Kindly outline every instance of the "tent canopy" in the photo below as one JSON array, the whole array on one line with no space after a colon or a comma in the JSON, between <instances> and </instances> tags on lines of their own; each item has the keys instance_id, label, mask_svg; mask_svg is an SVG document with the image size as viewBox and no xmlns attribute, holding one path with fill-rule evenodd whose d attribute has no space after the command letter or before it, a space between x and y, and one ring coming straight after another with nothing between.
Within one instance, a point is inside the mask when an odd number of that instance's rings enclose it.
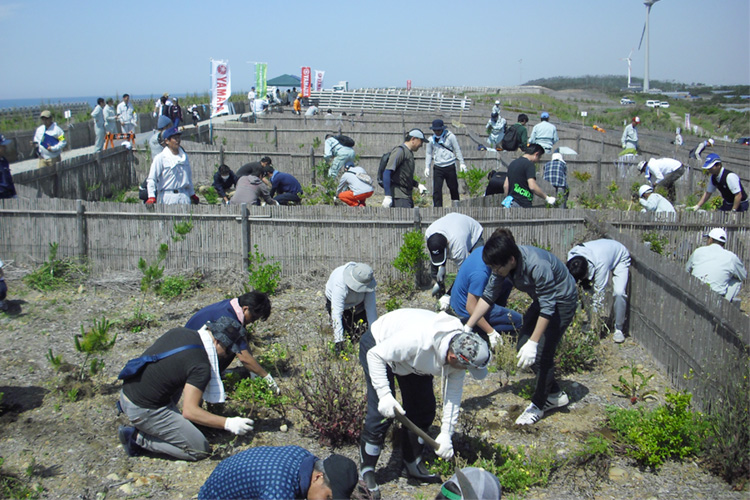
<instances>
[{"instance_id":1,"label":"tent canopy","mask_svg":"<svg viewBox=\"0 0 750 500\"><path fill-rule=\"evenodd\" d=\"M299 87L301 82L300 77L287 74L285 74L266 81L268 86L285 87Z\"/></svg>"}]
</instances>

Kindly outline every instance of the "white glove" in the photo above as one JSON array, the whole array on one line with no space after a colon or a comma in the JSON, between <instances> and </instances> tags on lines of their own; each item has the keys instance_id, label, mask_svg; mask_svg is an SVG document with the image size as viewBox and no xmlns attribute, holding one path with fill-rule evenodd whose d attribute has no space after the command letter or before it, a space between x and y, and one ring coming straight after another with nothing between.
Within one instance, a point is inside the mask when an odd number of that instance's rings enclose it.
<instances>
[{"instance_id":1,"label":"white glove","mask_svg":"<svg viewBox=\"0 0 750 500\"><path fill-rule=\"evenodd\" d=\"M555 205L554 204L556 200L556 198L555 197L547 196L545 200L547 204L551 205Z\"/></svg>"},{"instance_id":2,"label":"white glove","mask_svg":"<svg viewBox=\"0 0 750 500\"><path fill-rule=\"evenodd\" d=\"M502 346L503 345L503 341L501 336L500 335L497 331L493 329L488 335L491 347L492 348L494 349L497 345L499 342Z\"/></svg>"},{"instance_id":3,"label":"white glove","mask_svg":"<svg viewBox=\"0 0 750 500\"><path fill-rule=\"evenodd\" d=\"M449 460L453 457L454 453L451 436L445 433L441 432L435 440L440 445L438 450L435 451L437 455L444 460Z\"/></svg>"},{"instance_id":4,"label":"white glove","mask_svg":"<svg viewBox=\"0 0 750 500\"><path fill-rule=\"evenodd\" d=\"M382 207L387 208L391 207L392 205L392 197L390 196L385 196L382 203Z\"/></svg>"},{"instance_id":5,"label":"white glove","mask_svg":"<svg viewBox=\"0 0 750 500\"><path fill-rule=\"evenodd\" d=\"M464 332L468 333L472 333L473 331L473 327L468 325L469 324L464 324L463 329Z\"/></svg>"},{"instance_id":6,"label":"white glove","mask_svg":"<svg viewBox=\"0 0 750 500\"><path fill-rule=\"evenodd\" d=\"M696 211L700 209L700 207L699 205L695 205L687 208L687 210L692 211Z\"/></svg>"},{"instance_id":7,"label":"white glove","mask_svg":"<svg viewBox=\"0 0 750 500\"><path fill-rule=\"evenodd\" d=\"M519 360L517 364L517 368L525 369L533 365L536 359L538 344L537 342L532 341L529 339L521 348L516 356Z\"/></svg>"},{"instance_id":8,"label":"white glove","mask_svg":"<svg viewBox=\"0 0 750 500\"><path fill-rule=\"evenodd\" d=\"M465 164L463 163L461 163L459 169L461 173L465 173L467 170L467 168Z\"/></svg>"},{"instance_id":9,"label":"white glove","mask_svg":"<svg viewBox=\"0 0 750 500\"><path fill-rule=\"evenodd\" d=\"M420 195L424 195L427 194L428 190L426 186L422 184L420 184L419 183L418 188Z\"/></svg>"},{"instance_id":10,"label":"white glove","mask_svg":"<svg viewBox=\"0 0 750 500\"><path fill-rule=\"evenodd\" d=\"M430 170L430 166L426 167L425 168L424 174L426 178L429 178Z\"/></svg>"},{"instance_id":11,"label":"white glove","mask_svg":"<svg viewBox=\"0 0 750 500\"><path fill-rule=\"evenodd\" d=\"M225 422L224 429L229 431L236 435L245 435L248 431L252 431L254 422L252 419L241 417L228 417Z\"/></svg>"},{"instance_id":12,"label":"white glove","mask_svg":"<svg viewBox=\"0 0 750 500\"><path fill-rule=\"evenodd\" d=\"M406 414L402 407L390 392L388 394L379 399L378 405L378 409L379 413L385 417L390 418L394 418L396 409L400 414Z\"/></svg>"},{"instance_id":13,"label":"white glove","mask_svg":"<svg viewBox=\"0 0 750 500\"><path fill-rule=\"evenodd\" d=\"M280 394L280 389L278 385L270 373L263 378L265 379L269 386L277 395Z\"/></svg>"},{"instance_id":14,"label":"white glove","mask_svg":"<svg viewBox=\"0 0 750 500\"><path fill-rule=\"evenodd\" d=\"M450 295L445 295L441 296L439 300L440 310L442 311L446 311L450 305Z\"/></svg>"}]
</instances>

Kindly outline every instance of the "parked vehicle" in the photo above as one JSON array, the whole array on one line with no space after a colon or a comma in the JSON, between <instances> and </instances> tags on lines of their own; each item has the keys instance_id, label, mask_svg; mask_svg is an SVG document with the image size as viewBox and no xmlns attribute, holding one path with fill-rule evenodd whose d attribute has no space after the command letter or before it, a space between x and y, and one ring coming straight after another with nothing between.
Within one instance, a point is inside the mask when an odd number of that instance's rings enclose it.
<instances>
[{"instance_id":1,"label":"parked vehicle","mask_svg":"<svg viewBox=\"0 0 750 500\"><path fill-rule=\"evenodd\" d=\"M741 138L737 139L736 143L743 145L745 145L750 146L750 137L739 137Z\"/></svg>"},{"instance_id":2,"label":"parked vehicle","mask_svg":"<svg viewBox=\"0 0 750 500\"><path fill-rule=\"evenodd\" d=\"M622 99L621 97L620 104L623 105L633 105L636 103L633 100L625 97L623 97Z\"/></svg>"},{"instance_id":3,"label":"parked vehicle","mask_svg":"<svg viewBox=\"0 0 750 500\"><path fill-rule=\"evenodd\" d=\"M669 108L670 106L669 102L665 101L661 101L659 107L662 108Z\"/></svg>"},{"instance_id":4,"label":"parked vehicle","mask_svg":"<svg viewBox=\"0 0 750 500\"><path fill-rule=\"evenodd\" d=\"M646 106L652 108L657 108L661 106L661 102L657 100L647 100L646 102Z\"/></svg>"}]
</instances>

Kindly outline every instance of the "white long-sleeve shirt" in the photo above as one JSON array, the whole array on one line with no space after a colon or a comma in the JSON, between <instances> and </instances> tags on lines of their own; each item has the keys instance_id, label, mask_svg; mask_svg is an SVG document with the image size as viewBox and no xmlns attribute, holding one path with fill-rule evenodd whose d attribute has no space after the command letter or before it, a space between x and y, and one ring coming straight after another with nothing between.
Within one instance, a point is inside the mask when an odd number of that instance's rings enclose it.
<instances>
[{"instance_id":1,"label":"white long-sleeve shirt","mask_svg":"<svg viewBox=\"0 0 750 500\"><path fill-rule=\"evenodd\" d=\"M641 197L638 202L644 207L644 211L649 211L658 213L662 212L673 213L675 212L673 205L664 197L656 193L651 193L647 199Z\"/></svg>"},{"instance_id":2,"label":"white long-sleeve shirt","mask_svg":"<svg viewBox=\"0 0 750 500\"><path fill-rule=\"evenodd\" d=\"M104 128L104 119L103 110L101 106L97 104L93 110L90 115L94 121L95 127L100 128Z\"/></svg>"},{"instance_id":3,"label":"white long-sleeve shirt","mask_svg":"<svg viewBox=\"0 0 750 500\"><path fill-rule=\"evenodd\" d=\"M161 195L167 191L179 191L189 196L195 195L192 180L192 173L190 163L187 155L181 147L177 155L173 154L169 148L164 148L163 151L154 157L147 180L148 198L160 196L157 201L162 202Z\"/></svg>"},{"instance_id":4,"label":"white long-sleeve shirt","mask_svg":"<svg viewBox=\"0 0 750 500\"><path fill-rule=\"evenodd\" d=\"M331 317L335 342L340 342L344 340L344 332L342 318L344 310L358 305L364 303L365 311L368 323L371 327L378 318L376 306L376 296L375 291L369 292L357 292L349 288L346 284L344 278L344 273L348 267L356 265L356 262L350 262L335 269L331 274L326 285L325 293L326 297L331 303Z\"/></svg>"},{"instance_id":5,"label":"white long-sleeve shirt","mask_svg":"<svg viewBox=\"0 0 750 500\"><path fill-rule=\"evenodd\" d=\"M552 148L559 140L557 130L555 126L547 121L542 121L534 126L530 137L529 138L529 144L538 144L544 148L546 152L550 152Z\"/></svg>"},{"instance_id":6,"label":"white long-sleeve shirt","mask_svg":"<svg viewBox=\"0 0 750 500\"><path fill-rule=\"evenodd\" d=\"M116 115L115 111L111 105L105 105L103 112L104 118L105 124L104 122L105 131L113 134L117 133L116 122Z\"/></svg>"},{"instance_id":7,"label":"white long-sleeve shirt","mask_svg":"<svg viewBox=\"0 0 750 500\"><path fill-rule=\"evenodd\" d=\"M453 260L456 266L460 267L469 255L472 249L483 235L483 229L481 225L471 217L458 213L450 213L432 223L426 230L425 235L426 240L434 234L439 233L446 237L448 243L447 258Z\"/></svg>"},{"instance_id":8,"label":"white long-sleeve shirt","mask_svg":"<svg viewBox=\"0 0 750 500\"><path fill-rule=\"evenodd\" d=\"M628 249L617 241L609 239L598 239L573 247L568 253L567 260L577 256L582 256L589 262L588 271L588 278L592 283L594 290L593 301L595 310L601 310L604 297L604 291L609 281L610 273L620 266L629 267L630 263L630 255Z\"/></svg>"},{"instance_id":9,"label":"white long-sleeve shirt","mask_svg":"<svg viewBox=\"0 0 750 500\"><path fill-rule=\"evenodd\" d=\"M747 277L747 272L743 263L735 254L716 243L698 248L693 252L686 264L685 270L708 284L717 293L725 297L729 282L734 279L744 281Z\"/></svg>"},{"instance_id":10,"label":"white long-sleeve shirt","mask_svg":"<svg viewBox=\"0 0 750 500\"><path fill-rule=\"evenodd\" d=\"M679 161L671 158L653 158L648 161L644 175L650 181L654 184L661 182L665 176L678 169L683 164Z\"/></svg>"},{"instance_id":11,"label":"white long-sleeve shirt","mask_svg":"<svg viewBox=\"0 0 750 500\"><path fill-rule=\"evenodd\" d=\"M457 159L460 164L464 164L464 158L456 136L447 129L440 137L433 135L427 142L425 148L425 167L428 168L434 163L434 167L447 167L455 164Z\"/></svg>"},{"instance_id":12,"label":"white long-sleeve shirt","mask_svg":"<svg viewBox=\"0 0 750 500\"><path fill-rule=\"evenodd\" d=\"M366 171L362 167L356 166L350 168L342 174L337 189L337 194L350 189L355 196L374 191L373 186L360 178L357 174L366 174Z\"/></svg>"},{"instance_id":13,"label":"white long-sleeve shirt","mask_svg":"<svg viewBox=\"0 0 750 500\"><path fill-rule=\"evenodd\" d=\"M48 159L60 157L62 150L67 144L64 134L64 132L54 121L47 130L44 125L39 126L36 130L33 141L39 145L39 153L43 159ZM42 146L45 134L55 138L59 142L46 148Z\"/></svg>"},{"instance_id":14,"label":"white long-sleeve shirt","mask_svg":"<svg viewBox=\"0 0 750 500\"><path fill-rule=\"evenodd\" d=\"M134 115L134 110L132 104L121 101L117 106L116 110L116 114L117 118L120 123L125 125L130 124L135 124Z\"/></svg>"},{"instance_id":15,"label":"white long-sleeve shirt","mask_svg":"<svg viewBox=\"0 0 750 500\"><path fill-rule=\"evenodd\" d=\"M624 149L638 149L638 136L637 127L631 123L626 126L623 132L621 139L621 144Z\"/></svg>"},{"instance_id":16,"label":"white long-sleeve shirt","mask_svg":"<svg viewBox=\"0 0 750 500\"><path fill-rule=\"evenodd\" d=\"M454 335L460 333L463 326L459 319L444 312L439 313L417 309L400 309L386 314L378 319L371 327L376 345L367 352L367 363L372 385L380 398L391 393L387 377L386 367L390 367L393 373L399 375L429 375L442 377L443 411L441 427L441 433L453 434L458 418L466 369L452 368L446 361L450 341ZM483 379L487 374L487 369L469 368L470 372L475 379Z\"/></svg>"}]
</instances>

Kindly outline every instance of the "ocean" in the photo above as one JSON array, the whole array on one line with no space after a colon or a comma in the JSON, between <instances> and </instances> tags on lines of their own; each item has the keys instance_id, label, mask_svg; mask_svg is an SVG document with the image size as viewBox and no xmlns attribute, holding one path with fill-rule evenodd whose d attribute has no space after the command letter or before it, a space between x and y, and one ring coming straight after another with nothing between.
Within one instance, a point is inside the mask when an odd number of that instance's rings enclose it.
<instances>
[{"instance_id":1,"label":"ocean","mask_svg":"<svg viewBox=\"0 0 750 500\"><path fill-rule=\"evenodd\" d=\"M96 106L97 99L100 97L108 98L109 96L104 95L102 96L62 97L49 99L41 98L13 99L0 99L0 109L16 108L23 107L33 107L55 105L62 105L68 103L88 103L92 109ZM141 95L131 94L131 99L135 100L148 99L154 100L159 96L151 94L143 94ZM172 94L179 98L183 98L186 94Z\"/></svg>"}]
</instances>

